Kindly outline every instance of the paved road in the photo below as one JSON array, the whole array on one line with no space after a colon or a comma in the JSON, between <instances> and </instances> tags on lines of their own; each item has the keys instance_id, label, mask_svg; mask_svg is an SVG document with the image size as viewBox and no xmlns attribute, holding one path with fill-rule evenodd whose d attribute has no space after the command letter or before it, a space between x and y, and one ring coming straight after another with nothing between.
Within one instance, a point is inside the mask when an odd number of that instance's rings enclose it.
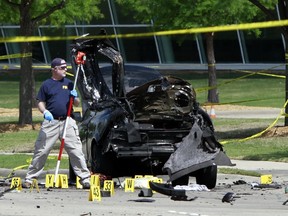
<instances>
[{"instance_id":1,"label":"paved road","mask_svg":"<svg viewBox=\"0 0 288 216\"><path fill-rule=\"evenodd\" d=\"M279 185L279 188L270 188L256 189L251 186L260 183L260 178L240 175L222 174L218 174L217 185L214 190L206 191L187 191L186 195L190 198L198 197L193 201L173 201L170 197L157 193L150 197L138 197L139 189L135 189L135 192L124 192L124 188L115 188L115 194L111 197L102 197L102 201L88 201L90 190L76 189L70 185L68 189L60 189L54 188L50 190L41 187L39 194L35 189L31 191L28 189L6 193L0 198L0 215L22 215L33 216L76 215L80 216L89 215L115 215L128 216L132 215L145 216L170 216L182 215L205 216L272 216L279 216L288 215L288 204L283 206L283 202L287 200L288 196L285 192L284 188L288 185L288 175L287 173L288 163L232 160L236 165L233 169L240 169L256 171L264 175L271 174L274 183ZM247 117L266 118L275 118L280 114L280 109L253 111L238 110L236 115L234 110L216 110L216 114L218 118L243 118ZM233 192L237 194L238 198L231 204L222 202L222 198L228 192ZM12 170L0 169L0 176L7 176ZM21 170L16 172L16 176L24 178L26 171ZM44 182L45 173L43 173L39 182ZM124 178L114 179L115 182L123 182ZM67 174L68 170L60 170L59 173L63 174ZM235 184L240 180L246 182L246 184ZM9 187L5 187L0 187L0 193ZM190 183L195 183L195 178L190 178ZM162 176L165 181L168 176ZM53 170L47 172L54 174Z\"/></svg>"},{"instance_id":2,"label":"paved road","mask_svg":"<svg viewBox=\"0 0 288 216\"><path fill-rule=\"evenodd\" d=\"M45 215L49 216L54 215L111 215L135 216L133 215L146 216L186 215L201 216L241 216L244 214L248 216L268 216L287 215L288 211L288 206L281 204L288 199L288 195L283 191L288 181L287 168L288 164L282 163L232 160L237 165L233 168L239 169L254 170L264 174L272 174L273 181L280 184L282 188L276 189L252 189L251 183L260 183L260 178L256 177L237 175L218 174L217 184L216 188L210 191L187 191L186 195L190 198L198 197L193 201L173 201L167 196L157 193L150 197L138 197L139 189L135 189L135 192L124 192L124 188L115 188L115 194L111 197L102 197L102 201L88 201L89 194L89 190L77 189L71 186L67 189L58 189L54 188L50 190L44 188L40 188L40 194L35 190L24 189L19 192L12 192L4 194L0 199L0 215L30 215L32 216ZM222 203L222 197L228 192L234 192L239 196L232 205L228 203ZM7 174L10 170L0 169L0 175ZM26 171L16 171L17 175L23 177ZM239 180L243 180L247 184L234 184ZM68 170L60 170L60 173L66 174ZM195 183L195 179L191 178L189 183ZM123 182L125 178L120 178L119 182ZM0 187L3 192L5 187ZM160 176L165 180L166 176ZM118 178L113 181L118 182ZM51 173L55 173L52 169Z\"/></svg>"},{"instance_id":3,"label":"paved road","mask_svg":"<svg viewBox=\"0 0 288 216\"><path fill-rule=\"evenodd\" d=\"M260 108L254 109L247 107L247 109L243 109L243 106L241 109L237 109L237 107L233 109L225 110L221 110L221 106L217 106L213 109L215 110L215 114L217 118L250 118L255 119L259 118L276 119L280 114L281 116L281 109L277 108ZM210 109L208 109L207 112L210 113Z\"/></svg>"}]
</instances>

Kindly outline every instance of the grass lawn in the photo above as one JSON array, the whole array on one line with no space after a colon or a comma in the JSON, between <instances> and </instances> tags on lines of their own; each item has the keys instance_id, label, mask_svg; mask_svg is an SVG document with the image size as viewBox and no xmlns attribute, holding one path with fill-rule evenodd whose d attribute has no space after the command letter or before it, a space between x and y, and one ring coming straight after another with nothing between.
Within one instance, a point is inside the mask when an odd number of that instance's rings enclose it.
<instances>
[{"instance_id":1,"label":"grass lawn","mask_svg":"<svg viewBox=\"0 0 288 216\"><path fill-rule=\"evenodd\" d=\"M23 169L27 169L32 159L32 153L31 155L23 154L14 154L10 155L0 155L0 160L1 168L13 169L19 167L19 166L23 166ZM57 160L57 156L49 156L47 160L44 168L45 170L54 169L56 168ZM69 165L69 161L67 157L63 157L61 158L60 169L68 169Z\"/></svg>"},{"instance_id":2,"label":"grass lawn","mask_svg":"<svg viewBox=\"0 0 288 216\"><path fill-rule=\"evenodd\" d=\"M285 100L285 79L281 78L265 76L256 75L245 78L241 78L247 73L230 73L226 72L217 75L217 79L219 96L220 104L233 104L250 106L271 107L275 107L280 108L284 106ZM208 82L206 76L208 75L200 74L193 74L189 75L180 75L187 80L192 84L196 91L197 95L197 100L203 105L207 100L207 89Z\"/></svg>"}]
</instances>

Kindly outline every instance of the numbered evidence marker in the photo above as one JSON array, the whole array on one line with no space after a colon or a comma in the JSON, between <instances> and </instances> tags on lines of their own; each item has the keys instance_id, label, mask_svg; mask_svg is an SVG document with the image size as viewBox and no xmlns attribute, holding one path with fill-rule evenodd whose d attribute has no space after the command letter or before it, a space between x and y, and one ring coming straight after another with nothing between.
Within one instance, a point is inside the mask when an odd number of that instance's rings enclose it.
<instances>
[{"instance_id":1,"label":"numbered evidence marker","mask_svg":"<svg viewBox=\"0 0 288 216\"><path fill-rule=\"evenodd\" d=\"M123 191L128 192L134 192L134 190L135 180L132 178L126 178L125 181L125 190Z\"/></svg>"},{"instance_id":2,"label":"numbered evidence marker","mask_svg":"<svg viewBox=\"0 0 288 216\"><path fill-rule=\"evenodd\" d=\"M60 188L68 188L68 176L66 174L62 174L59 176L60 182Z\"/></svg>"},{"instance_id":3,"label":"numbered evidence marker","mask_svg":"<svg viewBox=\"0 0 288 216\"><path fill-rule=\"evenodd\" d=\"M45 188L55 187L54 186L54 174L46 174L45 183Z\"/></svg>"},{"instance_id":4,"label":"numbered evidence marker","mask_svg":"<svg viewBox=\"0 0 288 216\"><path fill-rule=\"evenodd\" d=\"M101 187L100 186L100 179L99 175L91 175L90 180L90 185L93 185Z\"/></svg>"},{"instance_id":5,"label":"numbered evidence marker","mask_svg":"<svg viewBox=\"0 0 288 216\"><path fill-rule=\"evenodd\" d=\"M114 188L114 184L113 180L105 180L104 182L103 191L110 191L110 195L114 195L115 193Z\"/></svg>"},{"instance_id":6,"label":"numbered evidence marker","mask_svg":"<svg viewBox=\"0 0 288 216\"><path fill-rule=\"evenodd\" d=\"M78 175L76 178L76 189L82 189L83 187L80 182L80 178Z\"/></svg>"},{"instance_id":7,"label":"numbered evidence marker","mask_svg":"<svg viewBox=\"0 0 288 216\"><path fill-rule=\"evenodd\" d=\"M58 174L56 180L55 187L62 188L68 188L68 176L65 174Z\"/></svg>"},{"instance_id":8,"label":"numbered evidence marker","mask_svg":"<svg viewBox=\"0 0 288 216\"><path fill-rule=\"evenodd\" d=\"M260 183L263 184L271 184L273 182L272 179L272 175L261 175L260 178Z\"/></svg>"},{"instance_id":9,"label":"numbered evidence marker","mask_svg":"<svg viewBox=\"0 0 288 216\"><path fill-rule=\"evenodd\" d=\"M38 183L37 179L33 179L30 189L30 193L33 189L33 188L37 188L36 189L39 194L40 190L38 184Z\"/></svg>"},{"instance_id":10,"label":"numbered evidence marker","mask_svg":"<svg viewBox=\"0 0 288 216\"><path fill-rule=\"evenodd\" d=\"M21 191L22 189L22 182L20 177L13 177L11 181L10 189L15 188L17 190Z\"/></svg>"},{"instance_id":11,"label":"numbered evidence marker","mask_svg":"<svg viewBox=\"0 0 288 216\"><path fill-rule=\"evenodd\" d=\"M95 201L93 200L100 201L101 201L101 195L100 188L99 186L91 185L90 188L89 192L89 196L88 200L91 201Z\"/></svg>"}]
</instances>

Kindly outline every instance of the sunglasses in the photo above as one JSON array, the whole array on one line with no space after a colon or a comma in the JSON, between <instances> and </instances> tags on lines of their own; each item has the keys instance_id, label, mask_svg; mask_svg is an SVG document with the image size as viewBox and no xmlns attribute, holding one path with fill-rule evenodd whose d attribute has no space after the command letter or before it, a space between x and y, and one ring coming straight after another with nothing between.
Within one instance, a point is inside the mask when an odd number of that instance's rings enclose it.
<instances>
[{"instance_id":1,"label":"sunglasses","mask_svg":"<svg viewBox=\"0 0 288 216\"><path fill-rule=\"evenodd\" d=\"M63 70L67 69L67 66L55 66L59 69L62 69Z\"/></svg>"}]
</instances>

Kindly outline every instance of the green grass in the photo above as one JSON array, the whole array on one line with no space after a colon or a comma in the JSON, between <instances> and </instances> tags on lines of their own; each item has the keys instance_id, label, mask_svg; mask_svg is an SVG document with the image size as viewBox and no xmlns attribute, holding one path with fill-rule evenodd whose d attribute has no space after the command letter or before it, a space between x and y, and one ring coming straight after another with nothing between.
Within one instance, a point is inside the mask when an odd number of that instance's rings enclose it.
<instances>
[{"instance_id":1,"label":"green grass","mask_svg":"<svg viewBox=\"0 0 288 216\"><path fill-rule=\"evenodd\" d=\"M258 177L262 176L261 175L261 173L253 171L245 170L238 169L232 168L218 168L218 172L224 174L228 174L243 175Z\"/></svg>"},{"instance_id":2,"label":"green grass","mask_svg":"<svg viewBox=\"0 0 288 216\"><path fill-rule=\"evenodd\" d=\"M1 151L6 152L32 152L34 145L34 143L38 134L38 131L36 130L32 130L32 129L28 131L22 131L7 133L0 133L0 139L1 147Z\"/></svg>"},{"instance_id":3,"label":"green grass","mask_svg":"<svg viewBox=\"0 0 288 216\"><path fill-rule=\"evenodd\" d=\"M0 78L0 108L18 108L19 106L19 87L20 77L18 73L12 72L3 73L3 74ZM40 86L43 81L51 76L51 72L40 72L35 74L35 77L36 93L40 87Z\"/></svg>"},{"instance_id":4,"label":"green grass","mask_svg":"<svg viewBox=\"0 0 288 216\"><path fill-rule=\"evenodd\" d=\"M4 108L15 108L19 107L19 82L13 81L1 81L0 88L1 93L0 95L1 107Z\"/></svg>"},{"instance_id":5,"label":"green grass","mask_svg":"<svg viewBox=\"0 0 288 216\"><path fill-rule=\"evenodd\" d=\"M213 122L217 138L223 141L231 139L243 139L259 133L267 129L270 125L274 124L274 126L282 126L283 124L283 119L280 118L276 123L275 125L274 123L275 119L237 119L215 118L217 119L213 119Z\"/></svg>"},{"instance_id":6,"label":"green grass","mask_svg":"<svg viewBox=\"0 0 288 216\"><path fill-rule=\"evenodd\" d=\"M19 154L5 155L1 154L0 156L0 160L1 168L14 169L20 166L23 166L22 170L23 169L27 169L32 159L32 155L23 154ZM54 169L56 168L57 160L57 156L49 156L47 160L44 168L45 170ZM69 165L69 161L67 157L63 157L61 158L60 169L68 169Z\"/></svg>"},{"instance_id":7,"label":"green grass","mask_svg":"<svg viewBox=\"0 0 288 216\"><path fill-rule=\"evenodd\" d=\"M246 139L265 130L273 123L275 119L223 119L217 118L212 120L215 127L216 135L219 141L224 144L224 148L228 156L234 159L253 160L275 161L282 162L288 162L288 142L287 137L262 137ZM284 125L281 118L274 126L279 126Z\"/></svg>"},{"instance_id":8,"label":"green grass","mask_svg":"<svg viewBox=\"0 0 288 216\"><path fill-rule=\"evenodd\" d=\"M236 141L226 144L224 144L224 148L228 156L235 159L252 160L274 161L283 162L288 162L288 146L287 137L274 137L270 138L257 138L249 140L242 142Z\"/></svg>"},{"instance_id":9,"label":"green grass","mask_svg":"<svg viewBox=\"0 0 288 216\"><path fill-rule=\"evenodd\" d=\"M232 104L252 106L269 107L275 107L280 108L284 106L285 100L285 79L265 76L256 75L246 78L241 79L246 73L222 73L217 76L218 89L220 104ZM198 103L199 102L202 104L207 101L207 90L202 90L207 87L208 83L207 78L207 74L195 74L187 75L188 74L179 76L187 80L192 84L196 91Z\"/></svg>"}]
</instances>

